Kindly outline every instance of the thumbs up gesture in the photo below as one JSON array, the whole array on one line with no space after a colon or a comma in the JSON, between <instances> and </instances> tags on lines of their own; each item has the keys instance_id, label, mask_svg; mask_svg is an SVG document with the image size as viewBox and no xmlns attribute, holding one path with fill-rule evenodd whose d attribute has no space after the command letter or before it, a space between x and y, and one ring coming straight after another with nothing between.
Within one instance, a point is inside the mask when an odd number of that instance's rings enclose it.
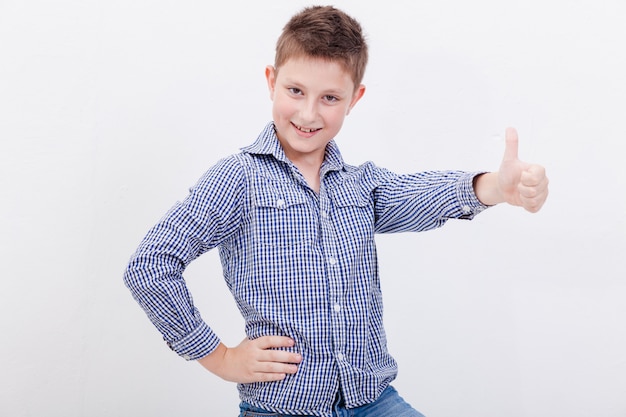
<instances>
[{"instance_id":1,"label":"thumbs up gesture","mask_svg":"<svg viewBox=\"0 0 626 417\"><path fill-rule=\"evenodd\" d=\"M509 127L506 131L506 142L504 155L498 172L485 174L477 178L475 182L475 192L480 201L487 205L491 205L503 202L522 207L533 214L541 209L548 196L548 179L542 166L521 161L518 157L518 138L517 131Z\"/></svg>"}]
</instances>

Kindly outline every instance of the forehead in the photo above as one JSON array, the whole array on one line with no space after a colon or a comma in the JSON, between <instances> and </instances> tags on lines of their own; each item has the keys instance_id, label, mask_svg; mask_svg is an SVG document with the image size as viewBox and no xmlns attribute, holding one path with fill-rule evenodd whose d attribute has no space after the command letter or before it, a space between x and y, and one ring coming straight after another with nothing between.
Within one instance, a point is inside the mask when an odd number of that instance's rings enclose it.
<instances>
[{"instance_id":1,"label":"forehead","mask_svg":"<svg viewBox=\"0 0 626 417\"><path fill-rule=\"evenodd\" d=\"M322 58L310 57L295 57L289 59L280 66L277 70L277 77L285 81L299 83L305 86L309 84L319 86L327 85L329 87L351 90L355 87L350 73L348 72L343 64L335 60L330 60Z\"/></svg>"}]
</instances>

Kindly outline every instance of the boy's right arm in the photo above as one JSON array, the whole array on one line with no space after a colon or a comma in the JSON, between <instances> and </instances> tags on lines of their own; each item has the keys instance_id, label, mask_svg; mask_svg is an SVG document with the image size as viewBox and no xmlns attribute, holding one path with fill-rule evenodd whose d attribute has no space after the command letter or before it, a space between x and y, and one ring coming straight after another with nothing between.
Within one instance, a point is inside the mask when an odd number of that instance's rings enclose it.
<instances>
[{"instance_id":1,"label":"boy's right arm","mask_svg":"<svg viewBox=\"0 0 626 417\"><path fill-rule=\"evenodd\" d=\"M202 253L216 246L238 226L241 214L241 199L245 194L245 183L241 169L236 163L226 160L213 167L197 185L184 202L176 205L148 234L130 261L124 277L127 286L172 349L187 360L197 360L207 369L226 380L238 382L257 382L278 380L296 371L296 366L301 360L298 354L279 350L293 346L293 340L286 337L268 336L250 340L246 339L236 347L227 349L204 321L193 304L191 296L182 275L186 265Z\"/></svg>"},{"instance_id":2,"label":"boy's right arm","mask_svg":"<svg viewBox=\"0 0 626 417\"><path fill-rule=\"evenodd\" d=\"M282 380L289 374L297 373L297 366L302 360L301 355L292 352L288 352L280 349L294 346L294 342L291 338L280 336L265 336L252 340L245 338L237 347L229 348L221 343L212 353L198 360L201 365L211 372L225 380L240 383L264 382Z\"/></svg>"}]
</instances>

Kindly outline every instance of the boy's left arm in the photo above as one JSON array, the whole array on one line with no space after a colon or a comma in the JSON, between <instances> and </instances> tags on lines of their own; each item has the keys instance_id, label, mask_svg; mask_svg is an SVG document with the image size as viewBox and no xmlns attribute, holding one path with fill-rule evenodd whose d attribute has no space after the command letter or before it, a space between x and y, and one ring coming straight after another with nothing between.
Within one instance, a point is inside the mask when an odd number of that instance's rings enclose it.
<instances>
[{"instance_id":1,"label":"boy's left arm","mask_svg":"<svg viewBox=\"0 0 626 417\"><path fill-rule=\"evenodd\" d=\"M518 136L516 130L509 127L506 131L506 143L504 156L498 172L482 174L474 178L474 188L477 198L484 204L489 206L504 202L521 207L532 213L539 211L548 196L548 180L543 166L524 162L518 159Z\"/></svg>"}]
</instances>

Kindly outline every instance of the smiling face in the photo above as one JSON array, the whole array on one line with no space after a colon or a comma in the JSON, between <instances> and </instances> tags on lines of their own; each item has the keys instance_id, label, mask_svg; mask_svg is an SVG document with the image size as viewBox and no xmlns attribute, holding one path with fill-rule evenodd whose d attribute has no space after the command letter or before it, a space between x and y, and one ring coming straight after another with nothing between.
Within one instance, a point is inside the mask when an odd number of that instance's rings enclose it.
<instances>
[{"instance_id":1,"label":"smiling face","mask_svg":"<svg viewBox=\"0 0 626 417\"><path fill-rule=\"evenodd\" d=\"M300 163L321 165L324 158L326 145L334 138L341 128L345 117L362 96L365 90L363 85L355 87L350 75L339 63L318 58L293 58L284 63L278 70L271 66L266 67L266 76L273 105L273 117L278 138L287 157L298 166Z\"/></svg>"}]
</instances>

